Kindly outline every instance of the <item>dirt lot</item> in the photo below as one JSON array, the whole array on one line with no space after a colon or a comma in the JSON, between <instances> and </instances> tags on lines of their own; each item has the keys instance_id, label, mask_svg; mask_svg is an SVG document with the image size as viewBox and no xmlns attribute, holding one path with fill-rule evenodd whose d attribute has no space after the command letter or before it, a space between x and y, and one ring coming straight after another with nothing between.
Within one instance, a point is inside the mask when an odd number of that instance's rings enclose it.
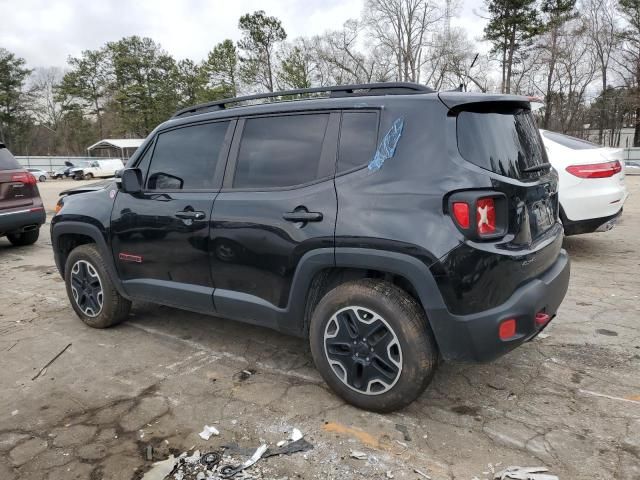
<instances>
[{"instance_id":1,"label":"dirt lot","mask_svg":"<svg viewBox=\"0 0 640 480\"><path fill-rule=\"evenodd\" d=\"M316 448L306 453L265 459L250 470L257 478L322 479L376 478L423 479L416 469L435 479L486 479L491 471L508 465L547 466L562 479L640 479L640 274L640 177L627 177L631 195L621 222L613 231L565 239L565 246L572 258L572 277L567 298L545 335L489 365L442 365L429 389L408 409L390 416L367 413L345 405L326 388L315 371L305 342L256 327L150 305L136 305L129 321L113 329L99 331L83 326L69 307L63 284L54 266L47 224L36 246L13 249L5 239L0 240L0 479L135 479L152 464L145 455L147 445L155 446L154 460L195 447L205 451L233 442L255 448L263 441L274 443L285 438L292 427L298 427ZM48 182L40 187L48 209L52 209L58 191L74 182ZM217 426L221 435L204 442L197 434L205 424ZM36 379L37 372L70 343L70 347ZM349 457L352 450L364 451L369 457L361 461Z\"/></svg>"}]
</instances>

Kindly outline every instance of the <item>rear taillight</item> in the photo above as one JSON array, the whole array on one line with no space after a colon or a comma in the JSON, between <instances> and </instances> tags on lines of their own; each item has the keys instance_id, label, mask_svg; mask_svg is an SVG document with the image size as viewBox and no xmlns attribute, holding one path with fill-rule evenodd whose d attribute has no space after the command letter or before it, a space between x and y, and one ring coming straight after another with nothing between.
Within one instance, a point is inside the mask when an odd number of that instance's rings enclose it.
<instances>
[{"instance_id":1,"label":"rear taillight","mask_svg":"<svg viewBox=\"0 0 640 480\"><path fill-rule=\"evenodd\" d=\"M459 226L464 229L468 229L470 224L469 205L465 202L454 202L452 205L452 209L454 217Z\"/></svg>"},{"instance_id":2,"label":"rear taillight","mask_svg":"<svg viewBox=\"0 0 640 480\"><path fill-rule=\"evenodd\" d=\"M36 178L30 173L26 172L21 172L23 173L17 173L12 175L11 180L11 182L22 182L20 183L35 185L37 182Z\"/></svg>"},{"instance_id":3,"label":"rear taillight","mask_svg":"<svg viewBox=\"0 0 640 480\"><path fill-rule=\"evenodd\" d=\"M478 199L476 205L476 214L477 232L481 235L488 235L495 234L496 230L496 220L495 203L492 197Z\"/></svg>"},{"instance_id":4,"label":"rear taillight","mask_svg":"<svg viewBox=\"0 0 640 480\"><path fill-rule=\"evenodd\" d=\"M582 165L573 165L566 167L566 171L575 176L582 178L607 178L621 172L622 168L620 161L615 161Z\"/></svg>"},{"instance_id":5,"label":"rear taillight","mask_svg":"<svg viewBox=\"0 0 640 480\"><path fill-rule=\"evenodd\" d=\"M506 234L508 225L507 199L504 194L487 191L466 191L452 194L449 201L449 212L454 220L456 225L468 238L481 240L498 238Z\"/></svg>"}]
</instances>

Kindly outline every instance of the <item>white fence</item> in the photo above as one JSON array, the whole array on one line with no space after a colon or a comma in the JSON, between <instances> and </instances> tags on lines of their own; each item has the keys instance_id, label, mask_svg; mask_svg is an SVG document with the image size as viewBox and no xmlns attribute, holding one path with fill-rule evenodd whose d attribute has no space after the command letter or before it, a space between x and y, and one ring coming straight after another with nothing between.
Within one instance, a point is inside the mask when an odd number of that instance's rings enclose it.
<instances>
[{"instance_id":1,"label":"white fence","mask_svg":"<svg viewBox=\"0 0 640 480\"><path fill-rule=\"evenodd\" d=\"M15 156L16 160L23 166L27 168L39 168L46 171L53 171L65 166L65 161L68 161L78 166L81 162L95 160L99 157L90 157L44 156Z\"/></svg>"}]
</instances>

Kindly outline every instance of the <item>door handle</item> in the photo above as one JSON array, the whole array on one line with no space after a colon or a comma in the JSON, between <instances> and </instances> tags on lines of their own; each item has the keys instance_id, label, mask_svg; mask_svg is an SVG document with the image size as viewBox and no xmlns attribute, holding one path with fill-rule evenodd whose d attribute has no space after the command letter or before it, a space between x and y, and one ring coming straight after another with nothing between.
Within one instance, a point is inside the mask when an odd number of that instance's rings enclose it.
<instances>
[{"instance_id":1,"label":"door handle","mask_svg":"<svg viewBox=\"0 0 640 480\"><path fill-rule=\"evenodd\" d=\"M323 217L322 213L318 212L310 212L303 210L288 212L283 214L283 219L288 221L295 222L317 222L322 221Z\"/></svg>"},{"instance_id":2,"label":"door handle","mask_svg":"<svg viewBox=\"0 0 640 480\"><path fill-rule=\"evenodd\" d=\"M176 212L175 216L178 218L182 219L197 220L201 220L205 219L205 213L201 211L178 211L180 212Z\"/></svg>"}]
</instances>

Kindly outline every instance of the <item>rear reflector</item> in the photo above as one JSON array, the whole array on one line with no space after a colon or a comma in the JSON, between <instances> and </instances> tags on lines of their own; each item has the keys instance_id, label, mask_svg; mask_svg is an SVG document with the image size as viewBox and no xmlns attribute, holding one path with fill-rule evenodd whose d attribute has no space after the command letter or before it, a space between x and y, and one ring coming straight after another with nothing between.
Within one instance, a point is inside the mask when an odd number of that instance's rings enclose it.
<instances>
[{"instance_id":1,"label":"rear reflector","mask_svg":"<svg viewBox=\"0 0 640 480\"><path fill-rule=\"evenodd\" d=\"M477 230L480 235L492 234L496 232L496 216L494 199L490 197L478 199L476 206L476 214Z\"/></svg>"},{"instance_id":2,"label":"rear reflector","mask_svg":"<svg viewBox=\"0 0 640 480\"><path fill-rule=\"evenodd\" d=\"M499 327L499 338L502 340L507 340L515 336L516 332L516 319L507 319L502 322Z\"/></svg>"},{"instance_id":3,"label":"rear reflector","mask_svg":"<svg viewBox=\"0 0 640 480\"><path fill-rule=\"evenodd\" d=\"M567 167L566 171L575 176L582 178L607 178L621 172L622 167L619 161L612 161L610 162L582 165L572 165Z\"/></svg>"},{"instance_id":4,"label":"rear reflector","mask_svg":"<svg viewBox=\"0 0 640 480\"><path fill-rule=\"evenodd\" d=\"M468 229L470 224L469 213L469 205L464 202L453 202L453 214L456 221L460 227L464 229Z\"/></svg>"},{"instance_id":5,"label":"rear reflector","mask_svg":"<svg viewBox=\"0 0 640 480\"><path fill-rule=\"evenodd\" d=\"M537 326L542 326L546 324L550 321L551 317L550 315L543 312L538 312L535 316L535 322Z\"/></svg>"}]
</instances>

